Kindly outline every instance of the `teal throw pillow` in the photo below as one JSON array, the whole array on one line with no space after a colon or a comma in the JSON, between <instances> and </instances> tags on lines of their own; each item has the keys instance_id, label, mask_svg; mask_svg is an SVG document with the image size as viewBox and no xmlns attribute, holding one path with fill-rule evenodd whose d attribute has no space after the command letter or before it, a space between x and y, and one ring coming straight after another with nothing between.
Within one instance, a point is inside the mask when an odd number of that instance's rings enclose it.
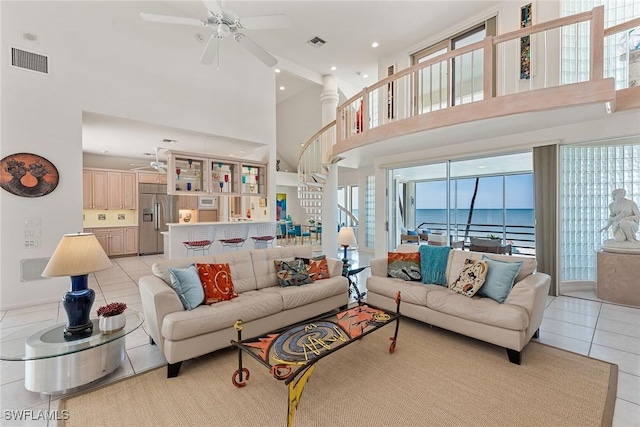
<instances>
[{"instance_id":1,"label":"teal throw pillow","mask_svg":"<svg viewBox=\"0 0 640 427\"><path fill-rule=\"evenodd\" d=\"M499 261L483 255L483 260L487 262L488 266L488 271L484 285L480 289L477 293L477 295L491 298L500 303L504 303L512 288L516 277L522 267L523 262L519 261L511 262Z\"/></svg>"},{"instance_id":2,"label":"teal throw pillow","mask_svg":"<svg viewBox=\"0 0 640 427\"><path fill-rule=\"evenodd\" d=\"M192 310L203 303L205 296L203 287L195 264L191 264L186 268L182 269L178 268L168 268L171 278L171 285L172 287L178 295L183 305L186 310Z\"/></svg>"},{"instance_id":3,"label":"teal throw pillow","mask_svg":"<svg viewBox=\"0 0 640 427\"><path fill-rule=\"evenodd\" d=\"M299 258L298 259L291 261L274 260L278 281L281 287L296 286L312 283L313 279L309 274L303 260Z\"/></svg>"}]
</instances>

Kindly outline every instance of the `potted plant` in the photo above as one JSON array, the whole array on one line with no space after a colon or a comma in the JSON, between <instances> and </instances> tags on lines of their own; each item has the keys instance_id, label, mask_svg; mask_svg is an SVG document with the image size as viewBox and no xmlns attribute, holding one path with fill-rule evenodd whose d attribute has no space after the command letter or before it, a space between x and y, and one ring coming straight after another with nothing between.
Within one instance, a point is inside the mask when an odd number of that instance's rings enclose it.
<instances>
[{"instance_id":1,"label":"potted plant","mask_svg":"<svg viewBox=\"0 0 640 427\"><path fill-rule=\"evenodd\" d=\"M118 302L114 302L101 307L97 310L97 314L99 317L99 328L102 333L107 334L118 332L124 328L126 323L126 315L124 312L127 307L126 303Z\"/></svg>"}]
</instances>

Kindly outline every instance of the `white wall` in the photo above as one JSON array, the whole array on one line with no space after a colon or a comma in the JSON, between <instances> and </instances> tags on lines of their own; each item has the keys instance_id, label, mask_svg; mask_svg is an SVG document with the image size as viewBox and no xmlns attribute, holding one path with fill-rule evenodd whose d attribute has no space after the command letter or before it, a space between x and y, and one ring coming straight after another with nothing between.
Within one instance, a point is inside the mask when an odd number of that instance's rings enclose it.
<instances>
[{"instance_id":1,"label":"white wall","mask_svg":"<svg viewBox=\"0 0 640 427\"><path fill-rule=\"evenodd\" d=\"M69 278L20 282L20 259L50 257L63 233L82 230L82 111L89 111L264 143L270 146L270 176L275 172L275 81L273 72L244 51L231 44L226 44L220 70L200 65L198 61L203 45L194 42L191 34L180 30L160 31L148 24L140 25L139 11L160 13L150 8L167 6L143 2L48 2L0 2L2 47L1 52L2 126L1 131L1 157L20 152L31 152L45 157L57 166L60 176L59 186L52 194L39 198L22 198L0 191L2 214L0 221L1 244L0 305L3 309L57 300L68 287ZM49 56L51 73L47 76L10 67L8 63L10 45ZM40 248L24 249L24 220L27 216L41 219ZM23 31L37 34L38 42L28 42L22 36ZM275 194L275 180L270 180L269 194Z\"/></svg>"},{"instance_id":2,"label":"white wall","mask_svg":"<svg viewBox=\"0 0 640 427\"><path fill-rule=\"evenodd\" d=\"M294 169L289 169L289 172L296 172L298 156L301 148L300 144L306 143L322 126L320 97L322 89L321 87L313 87L304 91L277 104L276 108L277 114L276 128L279 154L287 165ZM281 171L287 171L281 162Z\"/></svg>"}]
</instances>

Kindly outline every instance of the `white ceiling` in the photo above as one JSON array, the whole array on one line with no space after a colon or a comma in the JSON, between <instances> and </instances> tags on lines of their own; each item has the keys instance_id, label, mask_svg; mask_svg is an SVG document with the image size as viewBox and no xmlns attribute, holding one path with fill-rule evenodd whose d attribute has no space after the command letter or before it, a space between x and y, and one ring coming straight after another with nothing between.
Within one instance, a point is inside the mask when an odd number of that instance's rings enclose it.
<instances>
[{"instance_id":1,"label":"white ceiling","mask_svg":"<svg viewBox=\"0 0 640 427\"><path fill-rule=\"evenodd\" d=\"M241 19L245 17L283 13L289 19L290 27L285 29L246 30L248 36L280 60L281 73L276 74L276 103L318 84L321 75L334 74L339 80L358 90L377 81L378 63L423 41L430 35L441 33L458 25L461 17L466 18L484 12L500 2L494 1L314 1L251 1L238 0L225 2L224 7L235 12ZM55 18L62 22L68 17L68 23L79 35L84 31L95 34L124 22L131 25L146 39L151 34L162 40L169 38L184 45L184 49L194 53L193 64L199 68L199 53L213 30L208 28L145 22L139 16L140 12L202 19L206 19L207 9L201 1L144 1L140 2L118 2L118 14L91 14L91 2L61 2L57 8L60 15ZM190 151L192 146L207 150L210 143L215 143L218 155L240 149L239 141L161 127L144 129L142 124L127 123L115 118L88 114L85 121L86 129L83 136L83 148L88 153L100 154L108 146L109 155L143 159L142 152L149 152L149 141L153 141L152 146L163 146L159 141L164 138L179 139L181 151ZM220 68L227 67L233 57L228 50L242 48L228 38L221 41ZM110 41L107 49L96 49L96 55L102 56L101 60L118 60L105 57L114 54L128 46L116 46L114 41ZM315 36L325 39L326 44L319 49L306 44L307 40ZM297 147L278 147L279 151L297 152ZM120 130L106 130L108 125L121 126ZM246 150L256 149L255 144L246 143ZM379 47L371 48L372 41L378 41ZM330 67L336 65L337 71L331 71ZM285 86L286 91L280 91L279 86ZM142 137L141 132L147 132L147 137ZM98 128L105 136L98 135ZM172 138L172 133L181 137ZM262 66L256 59L256 66Z\"/></svg>"}]
</instances>

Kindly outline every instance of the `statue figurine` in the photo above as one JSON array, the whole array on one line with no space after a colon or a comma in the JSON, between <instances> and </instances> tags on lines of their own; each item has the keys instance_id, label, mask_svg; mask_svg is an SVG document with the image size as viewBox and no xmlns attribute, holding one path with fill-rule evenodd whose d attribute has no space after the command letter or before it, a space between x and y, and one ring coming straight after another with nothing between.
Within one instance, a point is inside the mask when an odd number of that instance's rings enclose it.
<instances>
[{"instance_id":1,"label":"statue figurine","mask_svg":"<svg viewBox=\"0 0 640 427\"><path fill-rule=\"evenodd\" d=\"M602 246L603 250L612 249L619 251L631 250L632 251L640 251L640 242L636 235L638 231L640 220L640 210L635 202L625 198L626 192L623 188L614 189L612 193L613 202L609 203L610 216L606 225L600 231L605 231L612 227L614 239L609 239L604 242Z\"/></svg>"}]
</instances>

